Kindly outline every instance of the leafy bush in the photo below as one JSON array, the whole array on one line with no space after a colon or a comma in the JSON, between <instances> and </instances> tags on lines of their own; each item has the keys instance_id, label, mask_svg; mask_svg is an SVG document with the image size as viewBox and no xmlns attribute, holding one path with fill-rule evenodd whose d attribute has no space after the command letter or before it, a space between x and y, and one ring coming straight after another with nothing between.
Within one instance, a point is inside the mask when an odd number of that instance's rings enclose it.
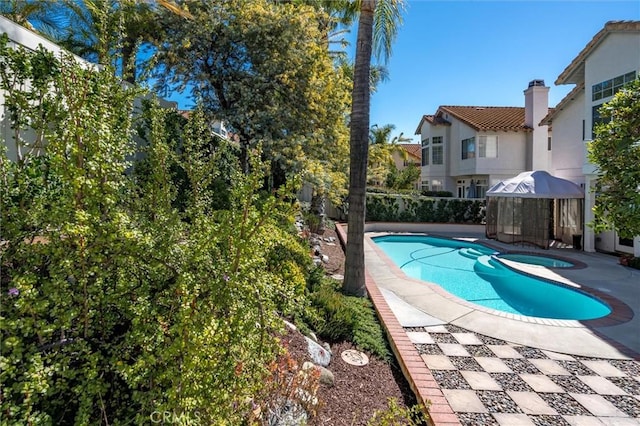
<instances>
[{"instance_id":1,"label":"leafy bush","mask_svg":"<svg viewBox=\"0 0 640 426\"><path fill-rule=\"evenodd\" d=\"M390 353L384 332L376 316L374 308L368 299L344 295L341 291L335 280L325 278L310 291L311 306L303 314L302 321L308 323L310 328L316 331L319 337L332 341L349 340L362 350L366 350L384 359L390 359Z\"/></svg>"},{"instance_id":2,"label":"leafy bush","mask_svg":"<svg viewBox=\"0 0 640 426\"><path fill-rule=\"evenodd\" d=\"M446 223L484 223L484 200L450 199L436 199L424 197L416 197L400 195L367 194L366 221L413 222Z\"/></svg>"},{"instance_id":3,"label":"leafy bush","mask_svg":"<svg viewBox=\"0 0 640 426\"><path fill-rule=\"evenodd\" d=\"M4 151L0 152L0 182L10 191L0 191L0 257L2 312L0 319L0 410L3 424L148 424L160 413L170 413L177 423L240 424L250 417L252 399L259 395L280 347L274 333L283 327L279 312L297 311L304 295L309 265L305 251L286 230L292 228L291 187L278 196L259 194L264 177L259 150L252 155L251 174L244 174L223 144L213 141L203 114L197 110L179 132L167 131L167 112L151 105L143 124L146 130L146 165L131 173L136 146L133 139L133 99L139 92L123 88L112 72L81 69L73 59L64 59L48 69L37 64L53 60L44 50L30 54L0 45L3 71L13 72L16 78L2 81L18 147L29 148L29 142L19 139L27 127L47 138L46 152L39 158L27 148L18 162L9 161ZM228 171L227 199L217 198L215 180ZM46 80L47 104L41 105L40 85L28 85L25 81ZM48 80L36 73L52 70ZM179 180L172 172L181 170Z\"/></svg>"},{"instance_id":4,"label":"leafy bush","mask_svg":"<svg viewBox=\"0 0 640 426\"><path fill-rule=\"evenodd\" d=\"M424 412L421 409L420 405L415 405L410 408L403 408L399 406L397 400L394 398L389 398L387 402L387 409L374 411L374 413L367 423L367 426L398 426L402 425L411 426L418 426L427 424Z\"/></svg>"}]
</instances>

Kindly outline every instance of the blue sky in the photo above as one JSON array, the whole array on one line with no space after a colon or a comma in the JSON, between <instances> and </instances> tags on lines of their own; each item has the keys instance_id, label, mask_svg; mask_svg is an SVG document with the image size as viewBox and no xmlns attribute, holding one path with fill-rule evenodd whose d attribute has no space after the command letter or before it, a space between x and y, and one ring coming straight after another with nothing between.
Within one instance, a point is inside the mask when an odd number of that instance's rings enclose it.
<instances>
[{"instance_id":1,"label":"blue sky","mask_svg":"<svg viewBox=\"0 0 640 426\"><path fill-rule=\"evenodd\" d=\"M524 106L524 90L532 79L543 79L550 88L549 105L553 107L572 89L572 85L555 86L554 81L608 20L640 20L640 1L454 1L408 0L403 25L399 31L388 66L389 80L381 84L371 100L371 125L396 125L395 136L402 132L417 144L420 138L413 134L423 114L433 114L440 105L509 106Z\"/></svg>"},{"instance_id":2,"label":"blue sky","mask_svg":"<svg viewBox=\"0 0 640 426\"><path fill-rule=\"evenodd\" d=\"M640 0L574 1L537 0L533 1L509 0L498 1L424 0L406 0L407 4L403 24L399 30L388 65L389 80L380 84L377 91L371 98L371 125L394 124L396 128L393 137L402 133L418 144L419 138L414 133L423 115L435 113L439 105L500 106L524 106L524 90L532 79L543 79L550 88L549 104L552 108L572 89L572 85L555 86L554 81L593 37L609 20L640 20ZM192 102L183 95L175 93L167 97L179 102L179 108L191 108ZM357 29L354 28L348 39L355 40ZM354 42L348 52L353 56Z\"/></svg>"}]
</instances>

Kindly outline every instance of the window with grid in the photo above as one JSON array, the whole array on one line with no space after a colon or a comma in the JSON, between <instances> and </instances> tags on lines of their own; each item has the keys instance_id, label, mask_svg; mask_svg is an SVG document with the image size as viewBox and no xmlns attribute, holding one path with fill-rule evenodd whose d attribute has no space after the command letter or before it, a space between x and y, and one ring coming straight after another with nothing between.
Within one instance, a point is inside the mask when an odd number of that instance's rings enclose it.
<instances>
[{"instance_id":1,"label":"window with grid","mask_svg":"<svg viewBox=\"0 0 640 426\"><path fill-rule=\"evenodd\" d=\"M607 80L592 86L592 101L595 101L615 95L624 85L636 79L636 72L632 71L623 75L618 76L612 79Z\"/></svg>"},{"instance_id":2,"label":"window with grid","mask_svg":"<svg viewBox=\"0 0 640 426\"><path fill-rule=\"evenodd\" d=\"M426 138L422 140L421 165L424 166L428 166L429 164L429 156L430 152L429 145L429 138Z\"/></svg>"},{"instance_id":3,"label":"window with grid","mask_svg":"<svg viewBox=\"0 0 640 426\"><path fill-rule=\"evenodd\" d=\"M494 135L495 136L480 136L478 143L478 157L485 158L497 158L498 142L498 137Z\"/></svg>"},{"instance_id":4,"label":"window with grid","mask_svg":"<svg viewBox=\"0 0 640 426\"><path fill-rule=\"evenodd\" d=\"M431 163L434 165L440 165L444 164L443 151L443 136L432 137L432 159Z\"/></svg>"}]
</instances>

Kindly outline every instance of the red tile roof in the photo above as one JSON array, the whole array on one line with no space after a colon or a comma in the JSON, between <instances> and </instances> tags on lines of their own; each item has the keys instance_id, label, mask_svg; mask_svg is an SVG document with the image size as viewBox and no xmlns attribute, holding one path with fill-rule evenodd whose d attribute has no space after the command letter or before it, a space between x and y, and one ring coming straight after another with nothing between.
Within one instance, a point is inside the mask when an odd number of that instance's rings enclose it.
<instances>
[{"instance_id":1,"label":"red tile roof","mask_svg":"<svg viewBox=\"0 0 640 426\"><path fill-rule=\"evenodd\" d=\"M449 114L473 128L477 131L526 131L531 130L524 124L525 118L525 109L521 107L472 106L441 106L438 111L438 115L445 113Z\"/></svg>"},{"instance_id":2,"label":"red tile roof","mask_svg":"<svg viewBox=\"0 0 640 426\"><path fill-rule=\"evenodd\" d=\"M398 144L397 146L402 149L403 149L411 156L418 159L421 159L421 144Z\"/></svg>"},{"instance_id":3,"label":"red tile roof","mask_svg":"<svg viewBox=\"0 0 640 426\"><path fill-rule=\"evenodd\" d=\"M610 33L621 32L640 32L640 21L610 21L605 24L604 28L595 35L559 76L555 82L556 85L573 83L577 84L584 81L584 64L586 59L592 52Z\"/></svg>"},{"instance_id":4,"label":"red tile roof","mask_svg":"<svg viewBox=\"0 0 640 426\"><path fill-rule=\"evenodd\" d=\"M421 128L422 126L425 121L435 125L448 125L452 124L450 123L439 116L429 115L423 115L423 116L414 134L418 135L421 134Z\"/></svg>"}]
</instances>

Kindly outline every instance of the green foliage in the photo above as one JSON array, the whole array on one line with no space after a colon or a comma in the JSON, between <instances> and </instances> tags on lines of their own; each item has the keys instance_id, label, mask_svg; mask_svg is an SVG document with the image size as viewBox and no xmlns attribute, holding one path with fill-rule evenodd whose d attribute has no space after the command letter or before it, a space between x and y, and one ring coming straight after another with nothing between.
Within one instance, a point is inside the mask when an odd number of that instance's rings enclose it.
<instances>
[{"instance_id":1,"label":"green foliage","mask_svg":"<svg viewBox=\"0 0 640 426\"><path fill-rule=\"evenodd\" d=\"M194 19L171 17L165 23L166 36L159 47L158 60L165 72L161 77L162 83L194 89L194 96L200 99L208 114L227 123L236 135L244 154L262 143L264 158L271 166L269 182L277 188L287 173L300 173L323 194L345 191L347 167L346 160L348 155L346 117L349 105L349 90L351 82L340 69L334 68L319 24L328 18L320 9L305 5L301 2L286 2L230 0L223 2L185 1Z\"/></svg>"},{"instance_id":2,"label":"green foliage","mask_svg":"<svg viewBox=\"0 0 640 426\"><path fill-rule=\"evenodd\" d=\"M597 233L614 227L622 238L632 238L640 233L640 79L636 79L621 89L612 100L604 104L600 109L600 114L604 121L595 127L596 138L588 145L588 159L598 167L598 179L595 184L596 202L593 210L595 217L590 225Z\"/></svg>"},{"instance_id":3,"label":"green foliage","mask_svg":"<svg viewBox=\"0 0 640 426\"><path fill-rule=\"evenodd\" d=\"M416 181L420 178L421 172L420 167L419 167L411 162L407 167L401 170L395 169L391 170L386 179L386 187L396 190L412 190Z\"/></svg>"},{"instance_id":4,"label":"green foliage","mask_svg":"<svg viewBox=\"0 0 640 426\"><path fill-rule=\"evenodd\" d=\"M410 408L400 407L396 399L394 398L389 398L387 403L389 407L385 410L377 410L372 416L367 423L368 426L418 426L426 424L426 420L425 415L420 406L416 405Z\"/></svg>"},{"instance_id":5,"label":"green foliage","mask_svg":"<svg viewBox=\"0 0 640 426\"><path fill-rule=\"evenodd\" d=\"M28 149L17 163L0 153L1 192L0 291L2 295L0 354L1 411L3 424L147 424L161 413L170 413L175 423L240 424L250 417L251 401L260 397L271 364L280 348L274 333L282 328L279 312L294 312L302 307L309 265L305 250L289 232L293 224L290 186L275 194L261 193L265 169L258 150L250 156L252 174L244 174L226 145L211 138L198 111L188 123L172 123L171 113L152 105L143 113L134 132L134 99L140 91L124 88L111 72L82 69L72 58L56 62L47 78L50 92L44 106L38 85L27 85L43 55L16 50L5 73L23 79L10 86L11 127L41 133L46 149L41 156ZM216 182L225 173L227 200L219 203ZM134 167L128 160L144 155L144 162ZM136 152L136 143L144 144L144 152Z\"/></svg>"},{"instance_id":6,"label":"green foliage","mask_svg":"<svg viewBox=\"0 0 640 426\"><path fill-rule=\"evenodd\" d=\"M385 195L369 193L367 197L367 203L366 212L368 221L411 222L446 223L482 223L484 219L484 201L478 200L452 199L435 199L431 198L399 195Z\"/></svg>"},{"instance_id":7,"label":"green foliage","mask_svg":"<svg viewBox=\"0 0 640 426\"><path fill-rule=\"evenodd\" d=\"M390 354L385 335L378 321L371 302L365 298L344 295L335 280L324 278L316 286L312 287L310 294L311 306L303 314L302 323L308 323L311 329L315 330L319 337L333 341L349 340L361 349L372 353L383 359L390 359Z\"/></svg>"}]
</instances>

